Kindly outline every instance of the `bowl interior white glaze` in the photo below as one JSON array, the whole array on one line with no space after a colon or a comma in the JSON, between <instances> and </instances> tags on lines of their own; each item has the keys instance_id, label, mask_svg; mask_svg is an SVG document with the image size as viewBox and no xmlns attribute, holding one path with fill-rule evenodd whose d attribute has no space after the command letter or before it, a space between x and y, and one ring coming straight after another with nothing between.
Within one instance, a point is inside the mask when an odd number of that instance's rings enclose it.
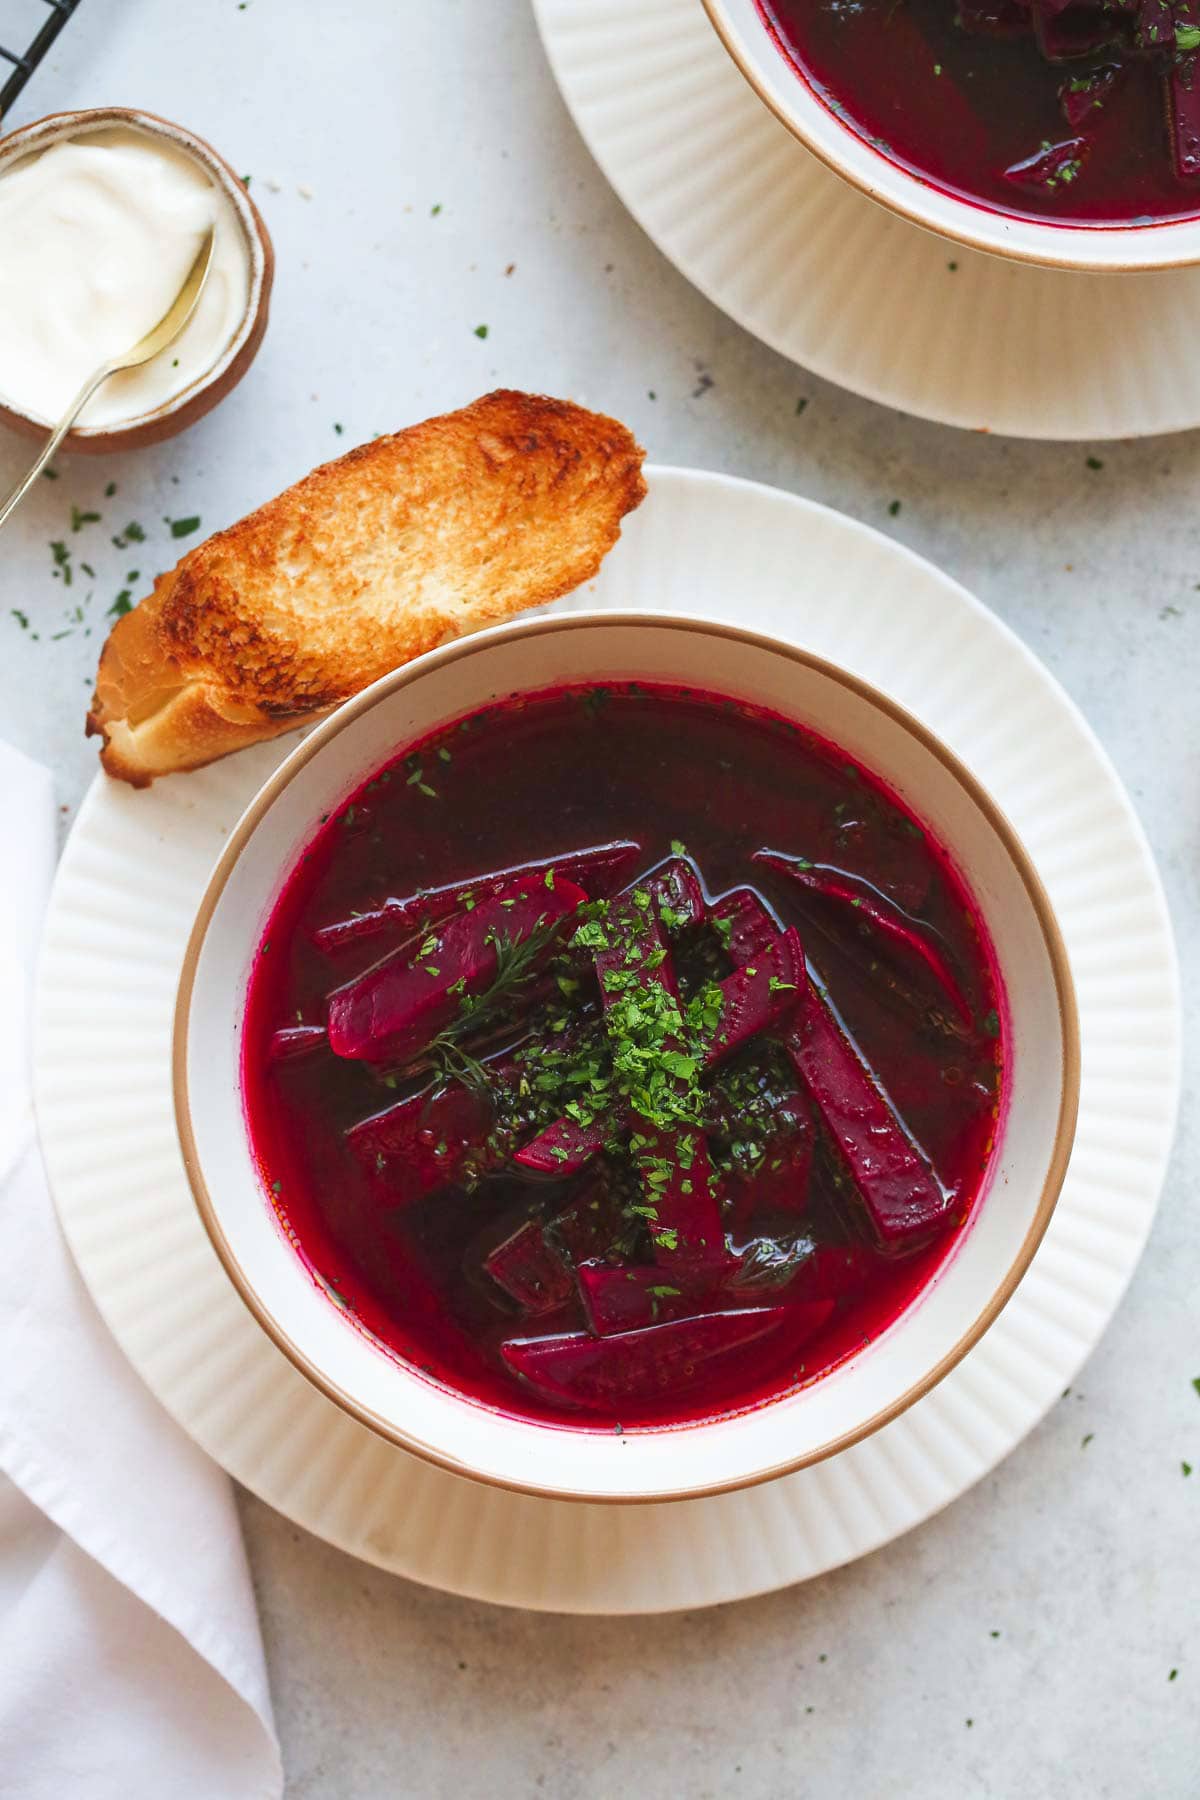
<instances>
[{"instance_id":1,"label":"bowl interior white glaze","mask_svg":"<svg viewBox=\"0 0 1200 1800\"><path fill-rule=\"evenodd\" d=\"M977 1338L1014 1288L1048 1222L1069 1154L1078 1084L1078 1044L1066 955L1038 881L1006 822L956 761L899 708L830 666L771 640L700 620L577 614L502 627L447 647L387 677L318 727L268 782L233 832L198 913L181 984L175 1036L176 1107L189 1179L225 1268L265 1329L317 1386L386 1436L454 1470L483 1480L564 1498L648 1500L681 1497L742 1485L825 1456L885 1422L931 1386ZM360 1334L313 1279L280 1229L250 1150L238 1065L247 980L261 930L290 868L325 814L414 739L500 696L565 683L625 678L680 682L755 701L828 737L886 780L944 845L966 881L993 944L1005 988L1006 1099L983 1203L933 1285L883 1336L814 1386L738 1417L682 1427L615 1434L511 1419L430 1382Z\"/></svg>"},{"instance_id":2,"label":"bowl interior white glaze","mask_svg":"<svg viewBox=\"0 0 1200 1800\"><path fill-rule=\"evenodd\" d=\"M840 120L779 49L754 0L702 0L714 27L738 68L777 117L823 162L873 199L910 221L968 246L1019 261L1081 271L1126 271L1185 266L1200 261L1200 217L1138 225L1080 225L1018 217L949 193L900 166Z\"/></svg>"}]
</instances>

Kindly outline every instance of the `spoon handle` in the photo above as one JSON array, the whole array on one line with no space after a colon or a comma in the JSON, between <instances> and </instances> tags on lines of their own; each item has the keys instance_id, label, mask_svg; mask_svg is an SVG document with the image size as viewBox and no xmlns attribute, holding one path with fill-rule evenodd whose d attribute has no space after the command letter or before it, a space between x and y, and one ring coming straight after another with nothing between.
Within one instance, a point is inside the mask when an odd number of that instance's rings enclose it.
<instances>
[{"instance_id":1,"label":"spoon handle","mask_svg":"<svg viewBox=\"0 0 1200 1800\"><path fill-rule=\"evenodd\" d=\"M39 453L33 464L0 506L0 526L1 528L51 459L95 390L111 371L111 363L106 363L88 378L72 400L66 412Z\"/></svg>"}]
</instances>

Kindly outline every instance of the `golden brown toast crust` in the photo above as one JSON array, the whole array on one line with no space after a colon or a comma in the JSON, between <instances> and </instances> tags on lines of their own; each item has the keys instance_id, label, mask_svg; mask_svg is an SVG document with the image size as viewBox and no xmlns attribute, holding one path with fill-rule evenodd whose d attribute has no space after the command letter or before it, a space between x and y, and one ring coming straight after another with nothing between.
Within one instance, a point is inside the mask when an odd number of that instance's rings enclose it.
<instances>
[{"instance_id":1,"label":"golden brown toast crust","mask_svg":"<svg viewBox=\"0 0 1200 1800\"><path fill-rule=\"evenodd\" d=\"M87 730L104 736L101 760L110 774L140 786L171 770L187 769L307 722L404 662L456 636L558 598L592 577L619 535L621 519L645 497L641 447L620 423L563 401L501 390L454 412L352 450L194 550L156 583L154 594L116 624L103 650Z\"/></svg>"}]
</instances>

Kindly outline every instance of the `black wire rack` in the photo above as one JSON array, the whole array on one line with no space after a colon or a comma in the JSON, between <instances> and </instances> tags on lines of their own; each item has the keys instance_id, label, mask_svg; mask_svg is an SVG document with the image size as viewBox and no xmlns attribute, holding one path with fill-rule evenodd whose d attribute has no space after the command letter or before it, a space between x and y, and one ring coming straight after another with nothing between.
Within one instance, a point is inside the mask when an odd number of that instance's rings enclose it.
<instances>
[{"instance_id":1,"label":"black wire rack","mask_svg":"<svg viewBox=\"0 0 1200 1800\"><path fill-rule=\"evenodd\" d=\"M30 77L47 54L81 0L42 0L49 13L23 53L19 53L0 43L0 74L5 64L10 65L12 70L0 88L0 122L22 91Z\"/></svg>"}]
</instances>

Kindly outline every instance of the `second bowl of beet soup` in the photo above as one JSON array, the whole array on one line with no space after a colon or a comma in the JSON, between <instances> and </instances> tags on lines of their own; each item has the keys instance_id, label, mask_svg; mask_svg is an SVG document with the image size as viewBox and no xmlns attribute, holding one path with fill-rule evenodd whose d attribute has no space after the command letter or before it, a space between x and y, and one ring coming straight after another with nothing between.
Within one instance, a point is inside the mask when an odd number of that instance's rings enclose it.
<instances>
[{"instance_id":1,"label":"second bowl of beet soup","mask_svg":"<svg viewBox=\"0 0 1200 1800\"><path fill-rule=\"evenodd\" d=\"M1195 4L1098 4L1088 0L861 0L704 0L717 32L745 77L801 142L857 187L904 217L970 246L1023 260L1090 272L1176 267L1200 261L1200 11Z\"/></svg>"},{"instance_id":2,"label":"second bowl of beet soup","mask_svg":"<svg viewBox=\"0 0 1200 1800\"><path fill-rule=\"evenodd\" d=\"M650 1499L721 1490L820 1458L895 1415L959 1358L1015 1287L1049 1216L1069 1151L1077 1076L1073 1005L1062 945L1034 871L1002 817L947 751L878 694L789 647L698 621L574 617L507 627L436 653L352 701L292 755L246 815L215 874L188 954L177 1026L177 1099L188 1170L213 1241L256 1317L313 1381L389 1438L466 1474L564 1497Z\"/></svg>"}]
</instances>

